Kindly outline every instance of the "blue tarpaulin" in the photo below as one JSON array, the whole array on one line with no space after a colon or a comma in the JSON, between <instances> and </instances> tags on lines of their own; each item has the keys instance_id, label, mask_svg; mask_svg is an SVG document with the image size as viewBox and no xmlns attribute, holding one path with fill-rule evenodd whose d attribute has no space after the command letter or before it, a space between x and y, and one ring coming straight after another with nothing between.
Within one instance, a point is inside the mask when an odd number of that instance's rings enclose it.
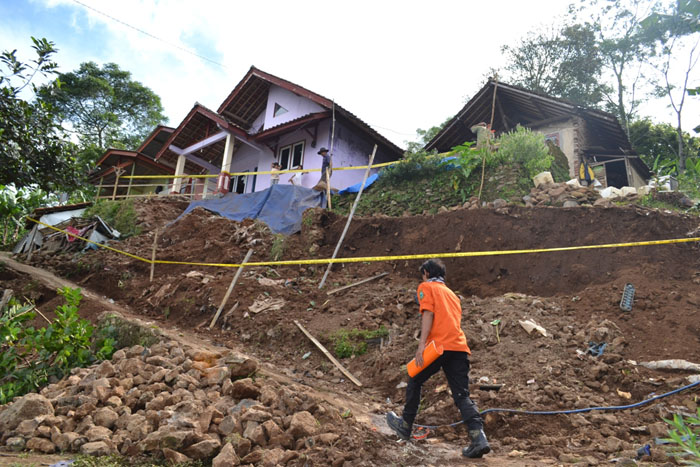
<instances>
[{"instance_id":1,"label":"blue tarpaulin","mask_svg":"<svg viewBox=\"0 0 700 467\"><path fill-rule=\"evenodd\" d=\"M239 221L246 219L259 219L267 224L273 233L279 233L288 235L301 231L302 213L307 209L315 207L325 207L326 203L325 193L300 186L276 184L267 189L253 193L243 194L229 193L220 198L192 201L183 213L175 222L197 207L201 207L207 210L232 220Z\"/></svg>"}]
</instances>

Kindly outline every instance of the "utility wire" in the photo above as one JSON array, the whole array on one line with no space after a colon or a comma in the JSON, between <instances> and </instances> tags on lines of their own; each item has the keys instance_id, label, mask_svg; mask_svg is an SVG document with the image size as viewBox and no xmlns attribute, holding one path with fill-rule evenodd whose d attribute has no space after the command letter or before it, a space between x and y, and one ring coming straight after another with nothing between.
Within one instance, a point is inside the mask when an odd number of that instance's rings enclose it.
<instances>
[{"instance_id":1,"label":"utility wire","mask_svg":"<svg viewBox=\"0 0 700 467\"><path fill-rule=\"evenodd\" d=\"M95 12L129 28L158 41L192 55L216 65L226 70L226 67L222 64L197 53L187 49L174 43L169 42L144 30L134 26L82 2L78 0L73 0L73 2Z\"/></svg>"}]
</instances>

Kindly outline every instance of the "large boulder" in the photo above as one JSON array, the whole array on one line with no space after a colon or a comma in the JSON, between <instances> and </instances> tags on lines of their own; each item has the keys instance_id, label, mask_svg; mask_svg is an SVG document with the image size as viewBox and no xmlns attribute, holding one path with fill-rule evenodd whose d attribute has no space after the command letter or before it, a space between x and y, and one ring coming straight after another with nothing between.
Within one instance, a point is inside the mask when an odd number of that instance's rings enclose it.
<instances>
[{"instance_id":1,"label":"large boulder","mask_svg":"<svg viewBox=\"0 0 700 467\"><path fill-rule=\"evenodd\" d=\"M220 441L213 439L206 439L190 446L183 451L191 458L198 460L207 459L213 457L216 452L220 447Z\"/></svg>"},{"instance_id":2,"label":"large boulder","mask_svg":"<svg viewBox=\"0 0 700 467\"><path fill-rule=\"evenodd\" d=\"M43 415L54 415L54 408L50 401L45 397L39 394L34 393L30 393L16 400L8 406L5 410L0 413L0 433L6 433L15 429L22 421Z\"/></svg>"}]
</instances>

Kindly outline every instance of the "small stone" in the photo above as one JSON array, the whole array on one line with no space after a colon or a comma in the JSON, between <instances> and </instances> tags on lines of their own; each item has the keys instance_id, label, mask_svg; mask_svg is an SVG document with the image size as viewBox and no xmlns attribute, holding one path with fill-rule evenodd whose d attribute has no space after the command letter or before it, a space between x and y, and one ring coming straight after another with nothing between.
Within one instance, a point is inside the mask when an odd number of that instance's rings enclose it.
<instances>
[{"instance_id":1,"label":"small stone","mask_svg":"<svg viewBox=\"0 0 700 467\"><path fill-rule=\"evenodd\" d=\"M244 464L256 464L262 461L263 459L263 450L259 449L249 453L244 457L241 459L241 463Z\"/></svg>"},{"instance_id":2,"label":"small stone","mask_svg":"<svg viewBox=\"0 0 700 467\"><path fill-rule=\"evenodd\" d=\"M226 443L217 456L213 459L212 463L212 467L222 467L235 466L240 465L240 460L236 453L234 448L231 443Z\"/></svg>"},{"instance_id":3,"label":"small stone","mask_svg":"<svg viewBox=\"0 0 700 467\"><path fill-rule=\"evenodd\" d=\"M314 435L318 427L316 419L307 411L303 411L293 414L288 431L296 439Z\"/></svg>"},{"instance_id":4,"label":"small stone","mask_svg":"<svg viewBox=\"0 0 700 467\"><path fill-rule=\"evenodd\" d=\"M87 430L85 435L91 443L92 442L99 441L110 440L113 434L113 433L110 429L103 426L94 426Z\"/></svg>"},{"instance_id":5,"label":"small stone","mask_svg":"<svg viewBox=\"0 0 700 467\"><path fill-rule=\"evenodd\" d=\"M93 418L95 424L99 426L105 427L111 429L119 417L117 413L112 409L107 407L103 407L95 411Z\"/></svg>"},{"instance_id":6,"label":"small stone","mask_svg":"<svg viewBox=\"0 0 700 467\"><path fill-rule=\"evenodd\" d=\"M80 447L80 451L82 454L94 456L105 456L110 454L114 452L114 451L107 442L103 441L97 441L95 442L89 442L84 444Z\"/></svg>"},{"instance_id":7,"label":"small stone","mask_svg":"<svg viewBox=\"0 0 700 467\"><path fill-rule=\"evenodd\" d=\"M260 391L251 378L246 378L235 381L233 384L230 395L236 399L241 399L250 398L255 399L260 395Z\"/></svg>"},{"instance_id":8,"label":"small stone","mask_svg":"<svg viewBox=\"0 0 700 467\"><path fill-rule=\"evenodd\" d=\"M18 452L24 450L26 444L24 438L20 437L11 437L6 440L5 445L9 450Z\"/></svg>"},{"instance_id":9,"label":"small stone","mask_svg":"<svg viewBox=\"0 0 700 467\"><path fill-rule=\"evenodd\" d=\"M67 433L62 433L56 436L56 440L52 439L59 451L63 452L67 452L71 450L73 443L81 436L77 433L73 432L65 432Z\"/></svg>"},{"instance_id":10,"label":"small stone","mask_svg":"<svg viewBox=\"0 0 700 467\"><path fill-rule=\"evenodd\" d=\"M171 465L176 465L189 463L191 460L189 457L170 448L163 448L162 451L165 458L169 463Z\"/></svg>"},{"instance_id":11,"label":"small stone","mask_svg":"<svg viewBox=\"0 0 700 467\"><path fill-rule=\"evenodd\" d=\"M211 458L220 446L220 442L217 440L208 439L194 444L185 449L185 452L190 458L198 460Z\"/></svg>"},{"instance_id":12,"label":"small stone","mask_svg":"<svg viewBox=\"0 0 700 467\"><path fill-rule=\"evenodd\" d=\"M27 441L26 445L26 449L39 452L45 453L47 454L54 453L57 447L49 440L45 438L32 438Z\"/></svg>"}]
</instances>

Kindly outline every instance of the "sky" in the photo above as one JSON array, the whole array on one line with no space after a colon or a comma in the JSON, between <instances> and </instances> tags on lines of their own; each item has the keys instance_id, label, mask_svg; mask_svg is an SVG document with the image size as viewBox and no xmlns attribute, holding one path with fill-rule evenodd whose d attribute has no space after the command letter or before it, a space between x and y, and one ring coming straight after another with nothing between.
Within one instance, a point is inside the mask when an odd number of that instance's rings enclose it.
<instances>
[{"instance_id":1,"label":"sky","mask_svg":"<svg viewBox=\"0 0 700 467\"><path fill-rule=\"evenodd\" d=\"M55 56L62 72L74 71L83 61L114 62L160 96L171 127L177 126L196 102L215 110L252 65L331 99L356 115L401 147L416 138L415 129L434 127L453 115L479 90L491 70L506 65L500 51L501 45L516 45L523 36L566 12L566 0L491 0L487 2L435 0L431 1L355 0L351 2L264 0L251 1L169 0L1 0L0 5L0 50L18 50L19 59L33 59L30 36L52 40L59 51ZM657 101L642 107L642 115L650 115L655 122L674 122L665 101ZM685 130L700 124L700 99L695 98L684 112ZM700 85L700 65L691 81Z\"/></svg>"}]
</instances>

